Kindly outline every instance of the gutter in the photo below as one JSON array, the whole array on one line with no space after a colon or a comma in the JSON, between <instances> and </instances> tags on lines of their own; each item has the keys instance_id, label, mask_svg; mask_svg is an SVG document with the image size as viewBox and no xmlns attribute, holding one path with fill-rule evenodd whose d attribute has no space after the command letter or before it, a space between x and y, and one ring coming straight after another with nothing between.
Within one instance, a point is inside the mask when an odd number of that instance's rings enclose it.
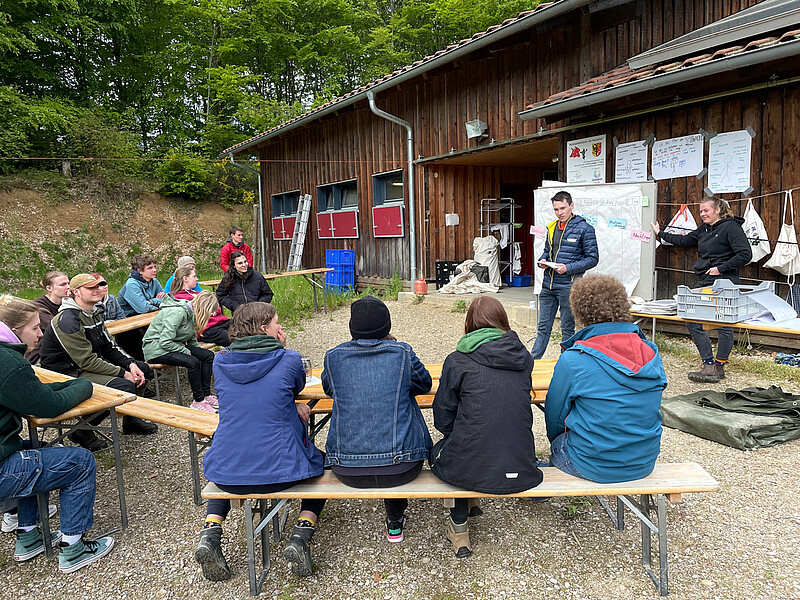
<instances>
[{"instance_id":1,"label":"gutter","mask_svg":"<svg viewBox=\"0 0 800 600\"><path fill-rule=\"evenodd\" d=\"M235 161L233 152L229 152L228 155L232 164L241 169L256 173L258 184L259 227L261 248L261 272L266 273L266 263L265 259L266 255L265 236L263 213L262 184L262 180L259 161L259 170L257 170L242 164Z\"/></svg>"},{"instance_id":2,"label":"gutter","mask_svg":"<svg viewBox=\"0 0 800 600\"><path fill-rule=\"evenodd\" d=\"M416 202L414 168L414 154L413 131L411 124L404 120L396 116L390 114L378 108L375 102L374 94L371 90L366 92L366 96L368 101L370 110L376 115L405 128L407 133L407 158L409 201L409 220L410 224L409 231L410 259L410 279L412 283L412 287L417 278L416 273Z\"/></svg>"},{"instance_id":3,"label":"gutter","mask_svg":"<svg viewBox=\"0 0 800 600\"><path fill-rule=\"evenodd\" d=\"M456 60L466 55L549 20L560 16L590 3L593 0L558 0L550 6L534 12L505 26L501 26L496 30L469 41L450 51L445 52L439 57L428 60L393 77L389 77L380 83L367 84L364 90L340 101L334 101L329 106L309 112L286 124L277 128L260 134L238 146L234 146L223 151L219 156L234 154L239 155L264 141L283 134L309 122L338 111L345 107L352 105L366 98L369 92L376 94L390 89L440 66Z\"/></svg>"},{"instance_id":4,"label":"gutter","mask_svg":"<svg viewBox=\"0 0 800 600\"><path fill-rule=\"evenodd\" d=\"M670 85L685 84L690 80L711 77L729 71L747 67L758 66L770 61L800 56L800 39L762 49L758 49L706 63L650 77L641 81L631 83L569 99L564 100L540 107L528 109L519 113L519 117L524 121L539 118L546 118L561 115L628 96L656 90Z\"/></svg>"}]
</instances>

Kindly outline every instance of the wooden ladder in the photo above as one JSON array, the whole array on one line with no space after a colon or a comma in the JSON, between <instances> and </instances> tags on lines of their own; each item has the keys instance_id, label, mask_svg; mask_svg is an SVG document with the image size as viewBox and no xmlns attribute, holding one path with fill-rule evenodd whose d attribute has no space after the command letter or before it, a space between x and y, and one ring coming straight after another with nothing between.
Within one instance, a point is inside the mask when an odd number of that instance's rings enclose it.
<instances>
[{"instance_id":1,"label":"wooden ladder","mask_svg":"<svg viewBox=\"0 0 800 600\"><path fill-rule=\"evenodd\" d=\"M304 247L311 204L311 196L308 194L300 196L297 216L291 245L287 271L299 270L301 267L301 260Z\"/></svg>"}]
</instances>

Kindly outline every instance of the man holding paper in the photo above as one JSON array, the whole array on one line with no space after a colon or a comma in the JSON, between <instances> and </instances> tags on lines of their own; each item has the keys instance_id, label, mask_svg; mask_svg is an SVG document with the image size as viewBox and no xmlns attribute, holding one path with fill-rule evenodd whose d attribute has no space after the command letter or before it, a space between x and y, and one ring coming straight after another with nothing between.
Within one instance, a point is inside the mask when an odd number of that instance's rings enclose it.
<instances>
[{"instance_id":1,"label":"man holding paper","mask_svg":"<svg viewBox=\"0 0 800 600\"><path fill-rule=\"evenodd\" d=\"M575 333L575 324L569 302L570 293L573 282L590 269L598 264L599 256L594 228L580 216L573 214L573 199L567 191L558 191L551 200L557 219L548 225L544 251L538 262L539 267L545 269L542 287L539 298L539 316L536 339L531 353L534 359L540 359L544 354L549 341L557 309L561 310L561 328L563 341L569 339Z\"/></svg>"}]
</instances>

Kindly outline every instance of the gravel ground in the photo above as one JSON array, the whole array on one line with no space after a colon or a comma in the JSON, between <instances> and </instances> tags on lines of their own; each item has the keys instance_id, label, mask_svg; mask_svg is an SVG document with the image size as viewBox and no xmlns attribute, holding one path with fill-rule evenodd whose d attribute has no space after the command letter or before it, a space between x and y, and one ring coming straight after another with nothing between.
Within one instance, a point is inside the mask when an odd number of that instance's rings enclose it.
<instances>
[{"instance_id":1,"label":"gravel ground","mask_svg":"<svg viewBox=\"0 0 800 600\"><path fill-rule=\"evenodd\" d=\"M384 538L382 502L332 500L326 506L313 550L317 570L311 578L294 577L279 556L264 585L262 595L274 598L433 598L550 598L581 599L658 597L639 563L640 533L638 522L630 515L624 531L614 530L599 504L556 499L543 503L514 499L484 500L484 516L470 521L475 556L462 560L454 558L444 535L445 510L440 501L411 501L405 542L389 545ZM670 429L663 430L661 462L697 461L722 483L721 493L685 495L680 503L668 504L670 597L680 599L800 598L800 508L796 499L797 474L800 469L800 441L745 453ZM186 434L164 426L156 436L124 438L122 444L130 527L114 535L117 545L110 557L71 575L58 575L56 563L40 557L26 564L12 563L13 535L2 535L0 544L0 585L11 592L4 597L79 598L247 598L248 592L242 510L233 510L227 523L224 550L235 575L228 583L205 582L192 556L204 510L192 503ZM463 328L464 315L439 306L389 303L395 336L410 343L423 362L440 362L453 350ZM324 350L348 338L348 309L310 319L290 337L289 345L321 367ZM115 526L119 517L112 457L99 455L94 534ZM666 397L696 390L684 375L698 365L667 356L664 361L670 381ZM778 383L795 394L800 391L789 383L760 380L732 372L720 388ZM543 418L534 410L534 431L540 456L548 454ZM531 329L517 328L524 342L535 335ZM546 357L557 357L553 343ZM278 557L284 541L272 548Z\"/></svg>"}]
</instances>

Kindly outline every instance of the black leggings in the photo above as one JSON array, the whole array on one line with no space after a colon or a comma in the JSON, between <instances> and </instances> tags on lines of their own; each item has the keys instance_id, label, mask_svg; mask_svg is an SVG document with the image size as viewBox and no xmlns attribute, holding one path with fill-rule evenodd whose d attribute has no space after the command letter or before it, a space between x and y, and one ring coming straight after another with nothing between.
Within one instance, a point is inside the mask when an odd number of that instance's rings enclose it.
<instances>
[{"instance_id":1,"label":"black leggings","mask_svg":"<svg viewBox=\"0 0 800 600\"><path fill-rule=\"evenodd\" d=\"M189 354L181 352L169 352L154 358L149 362L171 365L178 367L185 367L188 373L188 377L194 401L199 402L211 394L211 382L214 353L198 346L188 345Z\"/></svg>"},{"instance_id":2,"label":"black leggings","mask_svg":"<svg viewBox=\"0 0 800 600\"><path fill-rule=\"evenodd\" d=\"M419 461L415 467L408 471L402 473L390 475L363 475L357 476L334 473L341 482L348 486L361 489L366 488L388 488L403 485L412 481L418 476L422 469L423 461ZM408 505L408 499L385 499L384 502L388 521L399 521L403 518L404 512Z\"/></svg>"},{"instance_id":3,"label":"black leggings","mask_svg":"<svg viewBox=\"0 0 800 600\"><path fill-rule=\"evenodd\" d=\"M283 483L251 486L243 485L224 485L216 484L219 488L226 492L234 494L263 493L270 493L282 491L293 486L299 482L287 482ZM226 518L231 508L230 500L220 499L209 499L207 506L207 515L219 515ZM319 517L326 501L325 499L303 499L301 502L301 511L309 511Z\"/></svg>"},{"instance_id":4,"label":"black leggings","mask_svg":"<svg viewBox=\"0 0 800 600\"><path fill-rule=\"evenodd\" d=\"M454 524L462 524L468 521L468 510L469 498L456 498L454 501L454 505L450 510L450 516Z\"/></svg>"}]
</instances>

